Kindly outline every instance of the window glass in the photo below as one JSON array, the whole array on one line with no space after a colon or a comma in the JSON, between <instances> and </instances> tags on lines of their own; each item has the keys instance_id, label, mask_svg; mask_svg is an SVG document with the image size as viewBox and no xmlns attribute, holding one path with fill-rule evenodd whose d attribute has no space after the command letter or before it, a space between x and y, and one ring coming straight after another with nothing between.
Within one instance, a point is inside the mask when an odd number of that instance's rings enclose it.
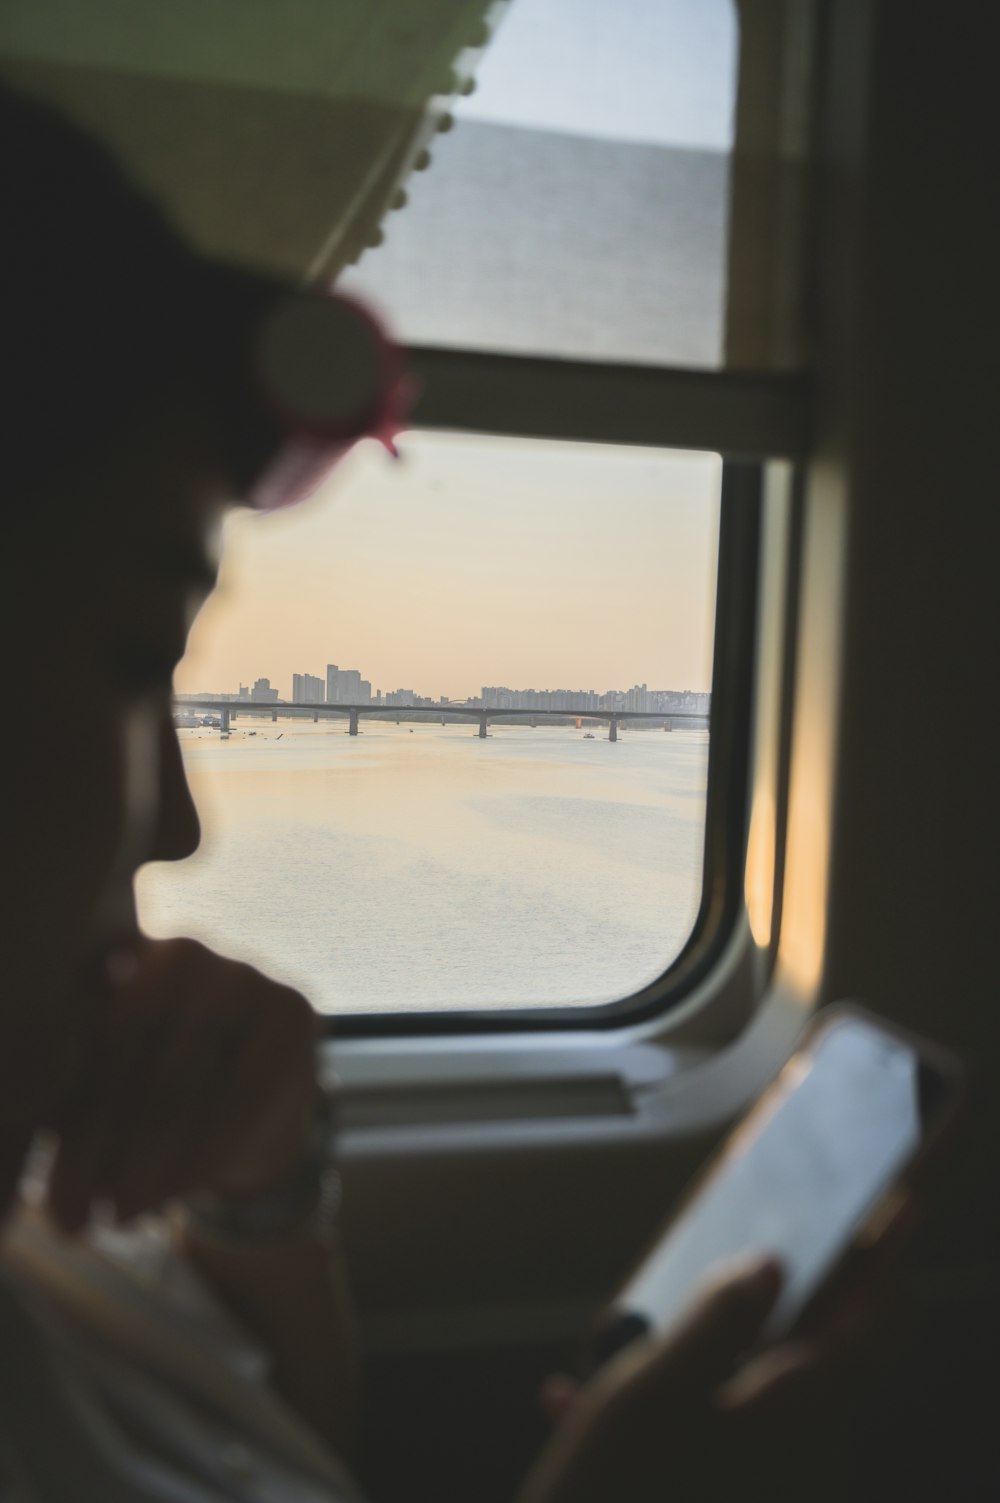
<instances>
[{"instance_id":1,"label":"window glass","mask_svg":"<svg viewBox=\"0 0 1000 1503\"><path fill-rule=\"evenodd\" d=\"M724 332L728 189L735 100L738 34L731 0L514 0L478 66L476 91L454 109L454 128L434 140L429 168L409 178L406 205L383 224L384 241L341 280L379 302L407 340L418 343L552 356L711 367L721 364Z\"/></svg>"},{"instance_id":2,"label":"window glass","mask_svg":"<svg viewBox=\"0 0 1000 1503\"><path fill-rule=\"evenodd\" d=\"M691 931L701 898L721 460L712 455L413 432L402 437L399 463L374 445L358 446L319 496L299 508L267 517L236 511L227 522L221 585L198 619L176 681L178 734L204 829L202 849L181 865L146 867L138 880L142 920L155 934L191 933L289 978L327 1012L596 1004L629 995L671 965Z\"/></svg>"}]
</instances>

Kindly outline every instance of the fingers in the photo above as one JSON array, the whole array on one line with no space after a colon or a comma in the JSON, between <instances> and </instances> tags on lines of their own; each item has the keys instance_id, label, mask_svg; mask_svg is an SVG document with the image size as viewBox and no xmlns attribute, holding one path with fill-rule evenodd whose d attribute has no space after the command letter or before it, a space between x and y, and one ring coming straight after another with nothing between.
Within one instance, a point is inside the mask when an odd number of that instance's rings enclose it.
<instances>
[{"instance_id":1,"label":"fingers","mask_svg":"<svg viewBox=\"0 0 1000 1503\"><path fill-rule=\"evenodd\" d=\"M713 1399L718 1411L756 1418L780 1413L785 1420L793 1412L815 1404L819 1396L839 1389L856 1392L870 1377L887 1344L887 1314L892 1312L895 1292L890 1275L900 1250L923 1215L923 1206L912 1193L900 1191L886 1205L859 1248L852 1253L799 1329L799 1338L762 1352L719 1388Z\"/></svg>"},{"instance_id":2,"label":"fingers","mask_svg":"<svg viewBox=\"0 0 1000 1503\"><path fill-rule=\"evenodd\" d=\"M301 1161L313 1127L318 1086L316 1076L317 1020L312 1010L298 994L283 988L280 999L272 996L247 1035L240 1056L232 1063L232 1081L225 1108L217 1111L206 1145L203 1168L213 1188L230 1197L258 1193L286 1179Z\"/></svg>"},{"instance_id":3,"label":"fingers","mask_svg":"<svg viewBox=\"0 0 1000 1503\"><path fill-rule=\"evenodd\" d=\"M772 1257L752 1257L717 1268L693 1303L688 1314L666 1338L641 1339L631 1344L603 1367L567 1409L576 1418L592 1409L616 1410L626 1406L637 1424L654 1423L657 1415L682 1407L689 1413L707 1409L710 1392L731 1375L741 1356L753 1347L780 1291L782 1268Z\"/></svg>"},{"instance_id":4,"label":"fingers","mask_svg":"<svg viewBox=\"0 0 1000 1503\"><path fill-rule=\"evenodd\" d=\"M899 1303L900 1288L893 1275L901 1250L926 1213L922 1201L910 1191L899 1191L887 1204L866 1232L861 1243L848 1254L836 1276L830 1280L799 1325L796 1334L822 1353L824 1367L835 1361L849 1360L863 1346L870 1347L874 1332L884 1336Z\"/></svg>"},{"instance_id":5,"label":"fingers","mask_svg":"<svg viewBox=\"0 0 1000 1503\"><path fill-rule=\"evenodd\" d=\"M787 1343L766 1352L745 1366L719 1388L713 1396L713 1404L720 1413L752 1415L756 1416L768 1412L787 1411L791 1401L801 1402L814 1396L824 1376L822 1358L818 1349L806 1343Z\"/></svg>"},{"instance_id":6,"label":"fingers","mask_svg":"<svg viewBox=\"0 0 1000 1503\"><path fill-rule=\"evenodd\" d=\"M545 1401L560 1423L532 1478L525 1497L606 1503L608 1499L644 1500L668 1496L671 1469L676 1476L678 1455L697 1454L702 1469L720 1441L722 1418L709 1401L716 1384L729 1377L741 1354L753 1345L779 1293L783 1273L773 1257L757 1257L717 1270L680 1325L666 1338L641 1338L623 1349L578 1390L563 1380L552 1380ZM691 1474L682 1463L680 1471L686 1485Z\"/></svg>"},{"instance_id":7,"label":"fingers","mask_svg":"<svg viewBox=\"0 0 1000 1503\"><path fill-rule=\"evenodd\" d=\"M199 1020L197 1014L178 1017L177 1031L152 1069L144 1103L127 1136L127 1144L117 1161L111 1183L118 1218L128 1219L192 1188L217 1136L216 1116L230 1104L232 1065L241 1048L236 1026L230 1018Z\"/></svg>"},{"instance_id":8,"label":"fingers","mask_svg":"<svg viewBox=\"0 0 1000 1503\"><path fill-rule=\"evenodd\" d=\"M200 1188L247 1195L270 1187L295 1169L302 1153L315 1102L317 1018L303 998L248 967L219 957L192 941L142 942L134 972L108 984L101 1011L102 1026L84 1077L56 1123L61 1142L48 1189L52 1215L67 1232L79 1231L98 1201L112 1201L121 1220L158 1206L166 1199Z\"/></svg>"},{"instance_id":9,"label":"fingers","mask_svg":"<svg viewBox=\"0 0 1000 1503\"><path fill-rule=\"evenodd\" d=\"M168 1023L158 999L137 1010L128 997L115 994L106 997L84 1074L56 1123L61 1139L49 1183L49 1205L55 1220L68 1233L80 1230L95 1202L111 1198L119 1156L130 1135L142 1098L143 1084L167 1038Z\"/></svg>"},{"instance_id":10,"label":"fingers","mask_svg":"<svg viewBox=\"0 0 1000 1503\"><path fill-rule=\"evenodd\" d=\"M724 1264L712 1271L687 1316L673 1332L665 1349L671 1360L684 1368L688 1381L706 1389L726 1378L740 1357L754 1346L780 1292L783 1276L781 1264L770 1255L753 1255Z\"/></svg>"},{"instance_id":11,"label":"fingers","mask_svg":"<svg viewBox=\"0 0 1000 1503\"><path fill-rule=\"evenodd\" d=\"M730 1374L739 1357L754 1344L780 1290L782 1273L779 1263L771 1257L750 1256L715 1267L704 1284L683 1321L665 1341L641 1338L625 1348L608 1363L601 1383L645 1385L663 1391L675 1373L682 1378L686 1389L707 1395L714 1384ZM555 1424L561 1424L575 1411L583 1395L588 1399L590 1386L564 1374L549 1376L539 1392L539 1404L544 1414Z\"/></svg>"}]
</instances>

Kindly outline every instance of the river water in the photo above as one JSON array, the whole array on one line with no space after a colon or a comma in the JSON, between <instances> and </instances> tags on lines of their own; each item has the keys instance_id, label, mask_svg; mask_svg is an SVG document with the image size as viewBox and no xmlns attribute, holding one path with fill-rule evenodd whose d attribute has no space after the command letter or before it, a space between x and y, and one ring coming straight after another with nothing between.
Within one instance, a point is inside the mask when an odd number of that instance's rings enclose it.
<instances>
[{"instance_id":1,"label":"river water","mask_svg":"<svg viewBox=\"0 0 1000 1503\"><path fill-rule=\"evenodd\" d=\"M592 740L573 727L493 725L483 741L474 725L365 723L355 739L339 723L240 719L226 742L216 729L178 733L204 830L201 849L184 864L148 866L139 876L140 911L146 928L156 935L190 934L296 983L325 1013L598 1003L626 995L658 975L684 946L700 902L708 744L707 732L626 729L616 744L597 726Z\"/></svg>"}]
</instances>

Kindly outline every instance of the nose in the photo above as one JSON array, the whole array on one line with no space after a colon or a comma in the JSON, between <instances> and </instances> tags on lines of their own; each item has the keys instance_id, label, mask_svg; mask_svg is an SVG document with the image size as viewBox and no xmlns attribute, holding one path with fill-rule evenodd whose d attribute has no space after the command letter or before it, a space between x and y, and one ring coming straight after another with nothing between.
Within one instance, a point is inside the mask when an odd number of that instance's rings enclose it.
<instances>
[{"instance_id":1,"label":"nose","mask_svg":"<svg viewBox=\"0 0 1000 1503\"><path fill-rule=\"evenodd\" d=\"M149 859L155 861L179 861L192 854L200 843L201 827L184 769L179 743L172 723L165 715L160 728L159 783L158 809Z\"/></svg>"}]
</instances>

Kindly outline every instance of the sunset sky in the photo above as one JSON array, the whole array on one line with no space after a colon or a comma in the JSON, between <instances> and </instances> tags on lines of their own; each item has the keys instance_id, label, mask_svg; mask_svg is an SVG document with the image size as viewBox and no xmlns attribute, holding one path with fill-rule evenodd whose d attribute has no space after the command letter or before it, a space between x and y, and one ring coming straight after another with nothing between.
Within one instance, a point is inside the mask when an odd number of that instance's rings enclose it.
<instances>
[{"instance_id":1,"label":"sunset sky","mask_svg":"<svg viewBox=\"0 0 1000 1503\"><path fill-rule=\"evenodd\" d=\"M179 692L229 692L264 675L288 698L294 671L324 675L327 662L359 670L378 689L412 688L421 694L465 698L487 684L542 688L625 688L642 681L652 688L709 689L721 462L709 455L417 433L402 436L398 463L373 444L362 445L343 462L320 494L295 510L267 517L235 512L226 525L220 587L196 621L187 655L175 678Z\"/></svg>"}]
</instances>

